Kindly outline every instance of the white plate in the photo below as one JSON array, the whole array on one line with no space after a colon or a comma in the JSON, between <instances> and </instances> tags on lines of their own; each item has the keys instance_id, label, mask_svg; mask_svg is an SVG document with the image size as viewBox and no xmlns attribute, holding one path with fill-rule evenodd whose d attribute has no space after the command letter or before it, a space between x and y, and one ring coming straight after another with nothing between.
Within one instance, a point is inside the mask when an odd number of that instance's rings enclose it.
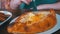
<instances>
[{"instance_id":1,"label":"white plate","mask_svg":"<svg viewBox=\"0 0 60 34\"><path fill-rule=\"evenodd\" d=\"M39 34L53 34L51 33L55 32L60 29L60 15L56 14L57 20L57 24L55 25L56 26L51 29L47 31L40 33L36 33ZM12 20L9 24L15 23L13 22L19 17L16 17L16 18Z\"/></svg>"},{"instance_id":2,"label":"white plate","mask_svg":"<svg viewBox=\"0 0 60 34\"><path fill-rule=\"evenodd\" d=\"M0 25L1 25L11 18L12 17L12 13L11 13L7 11L0 11L0 13L2 13L6 15L9 15L9 17L4 21L0 23Z\"/></svg>"}]
</instances>

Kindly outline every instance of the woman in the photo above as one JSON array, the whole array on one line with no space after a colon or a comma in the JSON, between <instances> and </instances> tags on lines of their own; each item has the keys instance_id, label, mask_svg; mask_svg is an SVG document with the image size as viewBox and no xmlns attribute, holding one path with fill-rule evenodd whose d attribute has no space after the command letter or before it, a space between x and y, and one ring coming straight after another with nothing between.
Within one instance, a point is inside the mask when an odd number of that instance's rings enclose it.
<instances>
[{"instance_id":1,"label":"woman","mask_svg":"<svg viewBox=\"0 0 60 34\"><path fill-rule=\"evenodd\" d=\"M10 11L11 11L14 16L13 17L19 16L21 12L20 10L19 12L20 9L19 8L22 8L18 5L22 5L20 4L24 2L25 4L24 9L33 9L34 6L32 5L34 5L32 1L33 0L8 0L5 5L5 8ZM36 4L38 10L43 9L52 9L50 8L56 9L60 9L60 2L56 2L59 0L35 0L35 4ZM19 9L18 11L17 9L18 9Z\"/></svg>"},{"instance_id":2,"label":"woman","mask_svg":"<svg viewBox=\"0 0 60 34\"><path fill-rule=\"evenodd\" d=\"M59 0L35 0L35 4L36 4L38 10L43 9L50 9L51 8L56 9L60 9L60 2L56 2ZM19 5L21 5L22 2L26 3L25 4L24 8L27 9L33 9L33 4L32 0L9 0L11 1L7 1L9 2L5 5L6 9L11 9L16 10ZM20 8L20 7L19 6L19 8Z\"/></svg>"}]
</instances>

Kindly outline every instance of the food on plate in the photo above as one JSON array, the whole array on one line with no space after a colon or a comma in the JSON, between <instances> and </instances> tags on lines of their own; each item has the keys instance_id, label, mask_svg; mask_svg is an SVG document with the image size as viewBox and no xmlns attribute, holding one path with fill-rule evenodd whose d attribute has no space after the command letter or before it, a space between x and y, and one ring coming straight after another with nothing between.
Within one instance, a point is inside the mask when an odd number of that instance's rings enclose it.
<instances>
[{"instance_id":1,"label":"food on plate","mask_svg":"<svg viewBox=\"0 0 60 34\"><path fill-rule=\"evenodd\" d=\"M3 14L5 13L0 13L0 22L1 22L5 21L8 17L8 15Z\"/></svg>"},{"instance_id":2,"label":"food on plate","mask_svg":"<svg viewBox=\"0 0 60 34\"><path fill-rule=\"evenodd\" d=\"M23 14L18 17L15 21L13 25L9 26L8 27L7 29L9 33L17 33L15 32L20 33L36 33L40 32L38 33L43 32L49 30L55 26L57 21L56 18L56 14L54 10L49 10L51 11L41 11L29 12Z\"/></svg>"}]
</instances>

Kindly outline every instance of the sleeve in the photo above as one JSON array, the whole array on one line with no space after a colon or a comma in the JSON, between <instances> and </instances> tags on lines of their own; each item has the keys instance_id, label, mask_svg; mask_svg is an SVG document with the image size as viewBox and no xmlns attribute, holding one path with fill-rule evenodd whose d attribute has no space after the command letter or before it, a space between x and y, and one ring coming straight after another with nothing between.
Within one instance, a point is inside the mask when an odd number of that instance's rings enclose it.
<instances>
[{"instance_id":1,"label":"sleeve","mask_svg":"<svg viewBox=\"0 0 60 34\"><path fill-rule=\"evenodd\" d=\"M57 0L35 0L36 6L43 4L52 4L57 2ZM29 5L25 5L24 9L25 7L25 9L29 9L33 7L33 3L32 1Z\"/></svg>"},{"instance_id":2,"label":"sleeve","mask_svg":"<svg viewBox=\"0 0 60 34\"><path fill-rule=\"evenodd\" d=\"M45 4L49 4L56 3L58 1L56 0L36 0L36 5Z\"/></svg>"}]
</instances>

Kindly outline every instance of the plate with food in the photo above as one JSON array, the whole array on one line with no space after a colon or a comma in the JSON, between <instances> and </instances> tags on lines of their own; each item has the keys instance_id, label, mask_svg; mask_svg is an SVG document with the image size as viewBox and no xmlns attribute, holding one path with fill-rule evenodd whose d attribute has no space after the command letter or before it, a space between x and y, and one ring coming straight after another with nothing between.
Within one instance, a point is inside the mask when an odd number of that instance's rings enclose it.
<instances>
[{"instance_id":1,"label":"plate with food","mask_svg":"<svg viewBox=\"0 0 60 34\"><path fill-rule=\"evenodd\" d=\"M41 34L50 34L58 30L59 29L60 29L59 25L60 23L59 24L60 20L59 22L60 16L60 15L56 14L54 10L49 10L51 11L36 11L32 12L34 11L30 12L27 12L17 17L10 22L8 28L7 26L7 30L9 33L13 33L17 34L20 33L18 34L22 33L25 34L29 34L33 33L36 34L34 33Z\"/></svg>"},{"instance_id":2,"label":"plate with food","mask_svg":"<svg viewBox=\"0 0 60 34\"><path fill-rule=\"evenodd\" d=\"M7 11L0 11L0 25L1 25L11 18L12 17L12 13Z\"/></svg>"}]
</instances>

